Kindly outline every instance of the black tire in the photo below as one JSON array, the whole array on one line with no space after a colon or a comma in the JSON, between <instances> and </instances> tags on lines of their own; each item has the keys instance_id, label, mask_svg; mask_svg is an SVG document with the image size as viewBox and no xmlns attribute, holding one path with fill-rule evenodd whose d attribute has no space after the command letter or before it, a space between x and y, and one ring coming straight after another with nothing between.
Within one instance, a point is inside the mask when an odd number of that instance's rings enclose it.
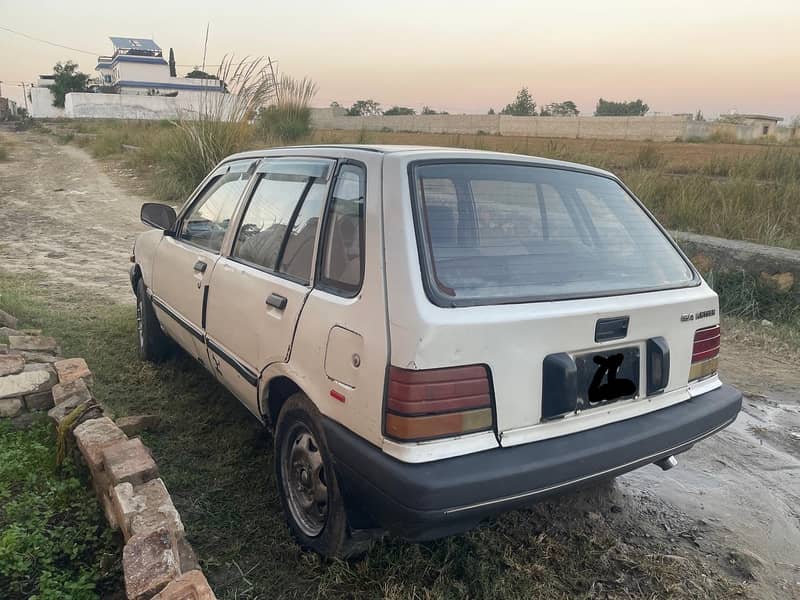
<instances>
[{"instance_id":1,"label":"black tire","mask_svg":"<svg viewBox=\"0 0 800 600\"><path fill-rule=\"evenodd\" d=\"M349 527L343 499L341 495L330 452L327 445L317 409L304 393L296 393L287 400L281 410L275 426L274 445L275 474L282 507L291 533L304 550L312 550L327 558L351 558L367 552L372 542L372 536L360 531L354 536ZM311 488L320 492L320 482L326 491L319 498ZM308 474L307 486L299 472L305 470ZM303 499L311 501L308 510L301 506ZM315 460L322 462L315 474ZM314 457L308 461L304 460L307 455Z\"/></svg>"},{"instance_id":2,"label":"black tire","mask_svg":"<svg viewBox=\"0 0 800 600\"><path fill-rule=\"evenodd\" d=\"M163 332L156 318L151 301L147 296L145 286L141 278L137 284L136 292L137 304L137 313L138 352L141 360L157 363L161 362L168 356L170 348L170 340Z\"/></svg>"}]
</instances>

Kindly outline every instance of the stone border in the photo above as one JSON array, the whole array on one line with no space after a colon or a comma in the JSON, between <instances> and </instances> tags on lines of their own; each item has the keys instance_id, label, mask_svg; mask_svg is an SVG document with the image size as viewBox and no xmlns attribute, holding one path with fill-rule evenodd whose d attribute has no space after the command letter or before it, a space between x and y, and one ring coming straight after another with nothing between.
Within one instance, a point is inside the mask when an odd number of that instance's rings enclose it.
<instances>
[{"instance_id":1,"label":"stone border","mask_svg":"<svg viewBox=\"0 0 800 600\"><path fill-rule=\"evenodd\" d=\"M102 505L109 525L120 530L124 538L123 565L126 593L128 600L216 600L191 547L185 538L184 526L150 451L136 434L158 425L158 418L153 415L122 417L115 422L107 410L92 394L94 377L83 358L62 358L57 341L36 330L18 330L18 319L0 309L0 335L8 337L9 344L0 344L0 417L9 418L17 425L27 425L34 413L46 410L57 430L59 459L72 447L88 468L93 488Z\"/></svg>"},{"instance_id":2,"label":"stone border","mask_svg":"<svg viewBox=\"0 0 800 600\"><path fill-rule=\"evenodd\" d=\"M672 230L671 234L702 274L712 271L729 272L747 272L768 288L780 293L791 293L800 302L800 250L795 250L763 245L745 241L733 240Z\"/></svg>"}]
</instances>

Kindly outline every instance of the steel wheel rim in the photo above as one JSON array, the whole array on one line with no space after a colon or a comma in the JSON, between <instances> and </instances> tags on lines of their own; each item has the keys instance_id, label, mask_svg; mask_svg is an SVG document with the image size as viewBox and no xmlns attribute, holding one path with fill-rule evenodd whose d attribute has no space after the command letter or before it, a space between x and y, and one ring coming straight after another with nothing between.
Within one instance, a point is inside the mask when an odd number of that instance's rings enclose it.
<instances>
[{"instance_id":1,"label":"steel wheel rim","mask_svg":"<svg viewBox=\"0 0 800 600\"><path fill-rule=\"evenodd\" d=\"M281 460L281 477L288 505L293 518L302 533L310 537L317 537L322 531L327 521L328 509L328 491L325 467L319 447L313 435L303 423L295 423L284 439Z\"/></svg>"},{"instance_id":2,"label":"steel wheel rim","mask_svg":"<svg viewBox=\"0 0 800 600\"><path fill-rule=\"evenodd\" d=\"M138 335L140 348L144 348L143 318L143 311L142 300L137 297L136 310L137 329Z\"/></svg>"}]
</instances>

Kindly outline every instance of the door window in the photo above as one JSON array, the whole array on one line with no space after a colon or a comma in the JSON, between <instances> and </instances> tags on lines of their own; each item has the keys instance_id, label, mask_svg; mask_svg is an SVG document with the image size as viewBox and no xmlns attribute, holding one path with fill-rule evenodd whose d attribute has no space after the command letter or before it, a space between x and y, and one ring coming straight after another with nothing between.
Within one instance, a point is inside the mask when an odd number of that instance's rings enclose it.
<instances>
[{"instance_id":1,"label":"door window","mask_svg":"<svg viewBox=\"0 0 800 600\"><path fill-rule=\"evenodd\" d=\"M310 282L315 241L326 194L329 161L300 161L295 165L287 161L273 160L274 166L268 165L260 177L244 215L233 250L233 256L249 264L269 271L283 274L289 278L305 284Z\"/></svg>"},{"instance_id":2,"label":"door window","mask_svg":"<svg viewBox=\"0 0 800 600\"><path fill-rule=\"evenodd\" d=\"M246 186L250 173L246 170L226 173L211 181L182 221L178 237L183 240L214 252L219 252L226 232L236 208L239 199Z\"/></svg>"},{"instance_id":3,"label":"door window","mask_svg":"<svg viewBox=\"0 0 800 600\"><path fill-rule=\"evenodd\" d=\"M325 289L347 296L354 296L360 288L363 276L364 222L366 179L364 167L347 163L341 167L328 211L326 225L320 282Z\"/></svg>"}]
</instances>

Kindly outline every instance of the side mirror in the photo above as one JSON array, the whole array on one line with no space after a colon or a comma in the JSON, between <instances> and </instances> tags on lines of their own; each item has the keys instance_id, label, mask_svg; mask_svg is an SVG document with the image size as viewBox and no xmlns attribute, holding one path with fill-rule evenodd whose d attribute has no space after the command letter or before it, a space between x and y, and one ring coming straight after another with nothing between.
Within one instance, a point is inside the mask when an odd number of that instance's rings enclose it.
<instances>
[{"instance_id":1,"label":"side mirror","mask_svg":"<svg viewBox=\"0 0 800 600\"><path fill-rule=\"evenodd\" d=\"M140 218L143 223L152 227L163 230L170 230L176 221L176 211L171 207L163 204L155 203L144 203L141 208Z\"/></svg>"}]
</instances>

